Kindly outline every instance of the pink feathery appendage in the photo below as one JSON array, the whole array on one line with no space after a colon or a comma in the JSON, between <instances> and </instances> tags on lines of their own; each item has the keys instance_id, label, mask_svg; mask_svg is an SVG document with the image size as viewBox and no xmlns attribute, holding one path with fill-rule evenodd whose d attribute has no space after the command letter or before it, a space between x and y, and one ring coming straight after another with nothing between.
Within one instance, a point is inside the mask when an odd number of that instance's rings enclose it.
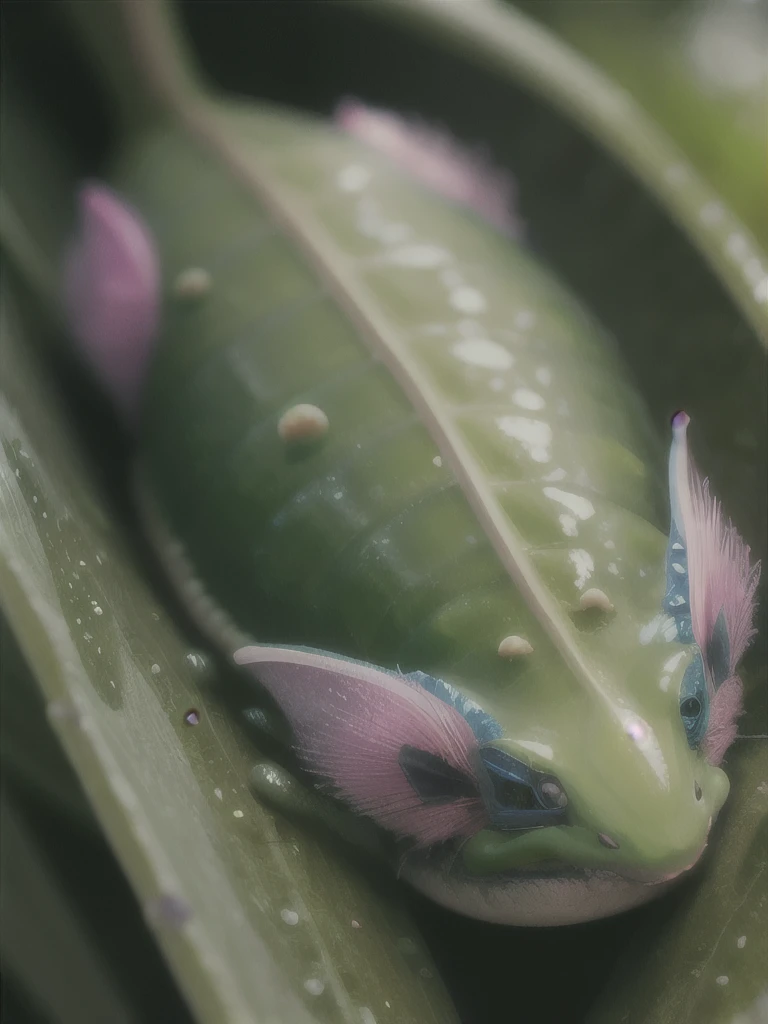
<instances>
[{"instance_id":1,"label":"pink feathery appendage","mask_svg":"<svg viewBox=\"0 0 768 1024\"><path fill-rule=\"evenodd\" d=\"M135 420L141 388L159 327L161 278L159 261L151 234L138 213L106 186L96 182L88 182L81 188L78 198L79 223L77 235L66 253L63 275L63 301L71 332L81 354L97 375L124 417L131 423Z\"/></svg>"},{"instance_id":2,"label":"pink feathery appendage","mask_svg":"<svg viewBox=\"0 0 768 1024\"><path fill-rule=\"evenodd\" d=\"M523 227L516 213L516 190L512 176L492 166L483 153L461 146L450 135L418 120L407 120L391 112L369 107L355 99L348 98L339 102L334 113L335 123L349 134L382 153L424 185L448 199L470 209L500 231L518 239L523 236Z\"/></svg>"},{"instance_id":3,"label":"pink feathery appendage","mask_svg":"<svg viewBox=\"0 0 768 1024\"><path fill-rule=\"evenodd\" d=\"M709 763L717 766L721 763L726 752L737 736L737 721L743 711L743 687L741 681L736 675L725 681L717 690L711 700L709 725L704 739L703 749Z\"/></svg>"},{"instance_id":4,"label":"pink feathery appendage","mask_svg":"<svg viewBox=\"0 0 768 1024\"><path fill-rule=\"evenodd\" d=\"M689 496L684 505L684 514L690 588L690 604L694 637L701 650L705 655L721 610L724 615L730 646L729 670L732 675L756 631L753 626L757 591L760 575L760 564L750 565L750 549L743 541L732 523L725 520L720 502L710 495L709 480L703 480L689 455L688 464Z\"/></svg>"},{"instance_id":5,"label":"pink feathery appendage","mask_svg":"<svg viewBox=\"0 0 768 1024\"><path fill-rule=\"evenodd\" d=\"M702 654L711 700L709 723L704 741L704 748L711 763L718 765L737 734L737 720L742 711L742 684L737 674L737 667L756 631L753 624L760 573L760 563L750 564L750 551L731 522L725 520L720 502L711 495L709 481L702 478L688 450L687 439L688 416L679 412L672 421L679 452L675 475L675 500L678 504L687 555L691 619L694 638ZM729 643L728 676L717 689L707 657L721 611L723 615Z\"/></svg>"},{"instance_id":6,"label":"pink feathery appendage","mask_svg":"<svg viewBox=\"0 0 768 1024\"><path fill-rule=\"evenodd\" d=\"M478 743L468 723L455 709L414 684L376 668L316 652L264 647L248 647L235 652L234 661L249 668L276 700L294 731L296 749L309 770L330 780L344 801L396 835L413 838L420 848L453 838L473 835L488 824L488 816L478 792L477 798L465 796L448 803L426 805L412 788L398 760L404 745L438 756L477 787L478 781L472 754Z\"/></svg>"}]
</instances>

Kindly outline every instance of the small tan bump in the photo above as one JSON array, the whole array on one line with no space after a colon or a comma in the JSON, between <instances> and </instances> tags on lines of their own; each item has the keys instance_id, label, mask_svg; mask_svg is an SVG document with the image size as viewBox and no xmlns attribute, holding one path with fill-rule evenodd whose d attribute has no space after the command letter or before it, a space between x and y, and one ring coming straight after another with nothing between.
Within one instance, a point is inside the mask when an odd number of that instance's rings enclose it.
<instances>
[{"instance_id":1,"label":"small tan bump","mask_svg":"<svg viewBox=\"0 0 768 1024\"><path fill-rule=\"evenodd\" d=\"M310 404L299 404L290 408L283 414L278 423L278 433L281 439L286 442L313 440L325 436L329 429L329 421L327 415L319 408Z\"/></svg>"},{"instance_id":2,"label":"small tan bump","mask_svg":"<svg viewBox=\"0 0 768 1024\"><path fill-rule=\"evenodd\" d=\"M208 293L212 285L211 274L202 267L191 267L179 272L173 284L173 293L176 298L186 300L197 299Z\"/></svg>"},{"instance_id":3,"label":"small tan bump","mask_svg":"<svg viewBox=\"0 0 768 1024\"><path fill-rule=\"evenodd\" d=\"M500 644L498 650L499 657L507 658L512 658L533 653L533 647L527 640L519 636L511 635L503 639Z\"/></svg>"},{"instance_id":4,"label":"small tan bump","mask_svg":"<svg viewBox=\"0 0 768 1024\"><path fill-rule=\"evenodd\" d=\"M581 595L579 603L581 610L597 609L606 612L610 612L614 611L614 606L606 594L601 590L597 588L590 588Z\"/></svg>"}]
</instances>

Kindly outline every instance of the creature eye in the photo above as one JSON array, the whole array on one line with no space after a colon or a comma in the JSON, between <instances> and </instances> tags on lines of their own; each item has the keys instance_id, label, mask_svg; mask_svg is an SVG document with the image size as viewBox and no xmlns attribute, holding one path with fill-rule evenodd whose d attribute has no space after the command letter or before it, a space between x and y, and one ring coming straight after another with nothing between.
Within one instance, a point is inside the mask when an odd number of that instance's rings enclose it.
<instances>
[{"instance_id":1,"label":"creature eye","mask_svg":"<svg viewBox=\"0 0 768 1024\"><path fill-rule=\"evenodd\" d=\"M697 655L687 668L682 681L680 696L680 714L690 747L695 750L700 744L706 732L709 716L709 696L705 679L704 666L701 656Z\"/></svg>"},{"instance_id":2,"label":"creature eye","mask_svg":"<svg viewBox=\"0 0 768 1024\"><path fill-rule=\"evenodd\" d=\"M541 773L496 747L489 745L481 749L481 759L486 772L486 782L484 796L493 827L503 830L520 830L564 823L566 814L567 797L560 783L552 776Z\"/></svg>"},{"instance_id":3,"label":"creature eye","mask_svg":"<svg viewBox=\"0 0 768 1024\"><path fill-rule=\"evenodd\" d=\"M536 804L535 796L531 787L522 783L498 775L494 773L491 777L494 799L500 804L506 808L522 810L529 810L535 808Z\"/></svg>"},{"instance_id":4,"label":"creature eye","mask_svg":"<svg viewBox=\"0 0 768 1024\"><path fill-rule=\"evenodd\" d=\"M682 701L680 708L681 715L685 719L695 719L700 715L702 710L701 703L697 697L689 697Z\"/></svg>"}]
</instances>

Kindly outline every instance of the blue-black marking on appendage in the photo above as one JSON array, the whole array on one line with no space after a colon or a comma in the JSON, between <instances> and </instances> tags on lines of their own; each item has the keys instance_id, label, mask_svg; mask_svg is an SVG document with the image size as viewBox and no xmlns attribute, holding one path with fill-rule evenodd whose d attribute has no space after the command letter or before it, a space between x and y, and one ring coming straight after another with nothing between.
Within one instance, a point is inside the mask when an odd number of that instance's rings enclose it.
<instances>
[{"instance_id":1,"label":"blue-black marking on appendage","mask_svg":"<svg viewBox=\"0 0 768 1024\"><path fill-rule=\"evenodd\" d=\"M481 708L478 704L444 681L420 671L413 671L403 678L416 683L433 695L456 709L468 723L479 743L484 744L500 738L504 735L502 728L495 718Z\"/></svg>"},{"instance_id":2,"label":"blue-black marking on appendage","mask_svg":"<svg viewBox=\"0 0 768 1024\"><path fill-rule=\"evenodd\" d=\"M685 671L680 690L680 703L681 715L690 747L695 750L700 744L706 732L709 720L710 708L709 694L706 681L703 659L699 651ZM686 713L686 701L690 698L694 698L698 703L698 710L693 713Z\"/></svg>"},{"instance_id":3,"label":"blue-black marking on appendage","mask_svg":"<svg viewBox=\"0 0 768 1024\"><path fill-rule=\"evenodd\" d=\"M666 591L663 601L663 609L675 620L679 641L683 643L694 643L690 605L690 594L687 553L682 537L674 521L671 525L666 557Z\"/></svg>"}]
</instances>

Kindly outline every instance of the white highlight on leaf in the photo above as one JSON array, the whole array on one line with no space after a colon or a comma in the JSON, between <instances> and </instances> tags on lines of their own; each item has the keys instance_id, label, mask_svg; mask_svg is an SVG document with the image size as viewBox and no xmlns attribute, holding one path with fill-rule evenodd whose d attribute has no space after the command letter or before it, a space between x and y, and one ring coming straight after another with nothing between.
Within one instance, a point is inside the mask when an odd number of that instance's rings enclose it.
<instances>
[{"instance_id":1,"label":"white highlight on leaf","mask_svg":"<svg viewBox=\"0 0 768 1024\"><path fill-rule=\"evenodd\" d=\"M581 520L587 520L595 514L595 510L593 504L587 499L581 496L567 492L555 487L545 487L543 490L544 495L564 506Z\"/></svg>"},{"instance_id":2,"label":"white highlight on leaf","mask_svg":"<svg viewBox=\"0 0 768 1024\"><path fill-rule=\"evenodd\" d=\"M574 537L578 535L578 527L576 518L569 514L564 514L559 515L559 521L564 535L570 537Z\"/></svg>"},{"instance_id":3,"label":"white highlight on leaf","mask_svg":"<svg viewBox=\"0 0 768 1024\"><path fill-rule=\"evenodd\" d=\"M299 920L299 916L298 913L292 910L284 909L280 913L281 917L285 924L292 926L297 924Z\"/></svg>"},{"instance_id":4,"label":"white highlight on leaf","mask_svg":"<svg viewBox=\"0 0 768 1024\"><path fill-rule=\"evenodd\" d=\"M436 467L441 468L443 464L442 459L440 455L438 455L433 458L432 462Z\"/></svg>"},{"instance_id":5,"label":"white highlight on leaf","mask_svg":"<svg viewBox=\"0 0 768 1024\"><path fill-rule=\"evenodd\" d=\"M337 179L337 184L340 190L349 193L359 192L366 187L370 180L372 175L370 169L358 164L346 165L338 174Z\"/></svg>"},{"instance_id":6,"label":"white highlight on leaf","mask_svg":"<svg viewBox=\"0 0 768 1024\"><path fill-rule=\"evenodd\" d=\"M567 475L566 470L562 468L557 468L548 474L542 477L542 480L546 482L553 482L565 479Z\"/></svg>"},{"instance_id":7,"label":"white highlight on leaf","mask_svg":"<svg viewBox=\"0 0 768 1024\"><path fill-rule=\"evenodd\" d=\"M664 788L669 788L669 771L656 735L649 723L632 712L625 711L618 709L624 726L628 736L632 738L652 769Z\"/></svg>"},{"instance_id":8,"label":"white highlight on leaf","mask_svg":"<svg viewBox=\"0 0 768 1024\"><path fill-rule=\"evenodd\" d=\"M610 562L607 566L608 572L614 575L619 575L619 570L617 564L614 562Z\"/></svg>"},{"instance_id":9,"label":"white highlight on leaf","mask_svg":"<svg viewBox=\"0 0 768 1024\"><path fill-rule=\"evenodd\" d=\"M544 386L548 386L551 384L552 376L550 369L546 367L541 367L536 370L535 375L537 381Z\"/></svg>"},{"instance_id":10,"label":"white highlight on leaf","mask_svg":"<svg viewBox=\"0 0 768 1024\"><path fill-rule=\"evenodd\" d=\"M463 279L460 273L455 268L451 268L443 271L440 276L441 283L445 285L448 288L454 288L463 284Z\"/></svg>"},{"instance_id":11,"label":"white highlight on leaf","mask_svg":"<svg viewBox=\"0 0 768 1024\"><path fill-rule=\"evenodd\" d=\"M533 391L525 388L519 388L513 392L512 399L515 404L525 409L534 411L542 409L545 404L544 400L540 395Z\"/></svg>"},{"instance_id":12,"label":"white highlight on leaf","mask_svg":"<svg viewBox=\"0 0 768 1024\"><path fill-rule=\"evenodd\" d=\"M497 426L507 436L519 441L534 461L539 462L548 462L551 457L550 447L552 442L552 430L548 423L523 417L513 416L504 416L496 419Z\"/></svg>"},{"instance_id":13,"label":"white highlight on leaf","mask_svg":"<svg viewBox=\"0 0 768 1024\"><path fill-rule=\"evenodd\" d=\"M594 570L594 561L591 555L585 549L574 549L569 552L569 558L576 570L577 576L575 584L578 589L582 589Z\"/></svg>"},{"instance_id":14,"label":"white highlight on leaf","mask_svg":"<svg viewBox=\"0 0 768 1024\"><path fill-rule=\"evenodd\" d=\"M662 627L662 633L666 641L670 642L678 639L677 625L674 619L668 616L663 622Z\"/></svg>"},{"instance_id":15,"label":"white highlight on leaf","mask_svg":"<svg viewBox=\"0 0 768 1024\"><path fill-rule=\"evenodd\" d=\"M663 665L663 670L665 674L661 676L659 685L662 691L666 692L670 683L672 674L676 669L680 662L685 657L686 651L681 651L669 658Z\"/></svg>"},{"instance_id":16,"label":"white highlight on leaf","mask_svg":"<svg viewBox=\"0 0 768 1024\"><path fill-rule=\"evenodd\" d=\"M447 251L435 245L423 244L413 244L395 249L388 253L388 260L398 265L411 268L430 269L443 265L450 257Z\"/></svg>"},{"instance_id":17,"label":"white highlight on leaf","mask_svg":"<svg viewBox=\"0 0 768 1024\"><path fill-rule=\"evenodd\" d=\"M506 370L511 368L515 361L513 355L504 347L498 343L484 338L469 338L456 343L451 350L456 357L467 364L493 370Z\"/></svg>"},{"instance_id":18,"label":"white highlight on leaf","mask_svg":"<svg viewBox=\"0 0 768 1024\"><path fill-rule=\"evenodd\" d=\"M519 740L518 745L534 753L547 760L553 760L554 756L554 752L552 747L546 744L537 741Z\"/></svg>"},{"instance_id":19,"label":"white highlight on leaf","mask_svg":"<svg viewBox=\"0 0 768 1024\"><path fill-rule=\"evenodd\" d=\"M461 286L450 291L449 299L451 306L458 311L467 314L475 314L483 312L487 307L485 297L477 289L467 286Z\"/></svg>"},{"instance_id":20,"label":"white highlight on leaf","mask_svg":"<svg viewBox=\"0 0 768 1024\"><path fill-rule=\"evenodd\" d=\"M325 984L320 979L314 978L310 978L304 981L303 985L306 991L311 995L318 996L322 994L325 988Z\"/></svg>"},{"instance_id":21,"label":"white highlight on leaf","mask_svg":"<svg viewBox=\"0 0 768 1024\"><path fill-rule=\"evenodd\" d=\"M520 310L515 316L513 322L516 329L523 330L527 330L534 326L536 319L535 313L529 310Z\"/></svg>"}]
</instances>

